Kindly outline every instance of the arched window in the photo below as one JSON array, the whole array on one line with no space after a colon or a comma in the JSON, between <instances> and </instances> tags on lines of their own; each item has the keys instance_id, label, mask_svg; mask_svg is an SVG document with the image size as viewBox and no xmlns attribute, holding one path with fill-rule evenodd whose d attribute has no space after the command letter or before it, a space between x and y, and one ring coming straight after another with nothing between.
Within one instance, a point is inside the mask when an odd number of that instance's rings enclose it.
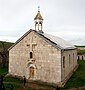
<instances>
[{"instance_id":1,"label":"arched window","mask_svg":"<svg viewBox=\"0 0 85 90\"><path fill-rule=\"evenodd\" d=\"M82 55L82 59L83 61L83 57Z\"/></svg>"},{"instance_id":2,"label":"arched window","mask_svg":"<svg viewBox=\"0 0 85 90\"><path fill-rule=\"evenodd\" d=\"M40 21L39 24L42 24Z\"/></svg>"},{"instance_id":3,"label":"arched window","mask_svg":"<svg viewBox=\"0 0 85 90\"><path fill-rule=\"evenodd\" d=\"M30 52L30 58L33 58L33 54L34 53Z\"/></svg>"},{"instance_id":4,"label":"arched window","mask_svg":"<svg viewBox=\"0 0 85 90\"><path fill-rule=\"evenodd\" d=\"M73 54L73 61L74 59L74 52Z\"/></svg>"},{"instance_id":5,"label":"arched window","mask_svg":"<svg viewBox=\"0 0 85 90\"><path fill-rule=\"evenodd\" d=\"M73 64L74 62L74 52L73 54Z\"/></svg>"},{"instance_id":6,"label":"arched window","mask_svg":"<svg viewBox=\"0 0 85 90\"><path fill-rule=\"evenodd\" d=\"M79 56L78 55L78 60L80 60Z\"/></svg>"},{"instance_id":7,"label":"arched window","mask_svg":"<svg viewBox=\"0 0 85 90\"><path fill-rule=\"evenodd\" d=\"M63 68L65 68L65 56L63 56Z\"/></svg>"},{"instance_id":8,"label":"arched window","mask_svg":"<svg viewBox=\"0 0 85 90\"><path fill-rule=\"evenodd\" d=\"M70 54L69 56L69 65L70 63Z\"/></svg>"},{"instance_id":9,"label":"arched window","mask_svg":"<svg viewBox=\"0 0 85 90\"><path fill-rule=\"evenodd\" d=\"M38 24L38 22L35 23Z\"/></svg>"}]
</instances>

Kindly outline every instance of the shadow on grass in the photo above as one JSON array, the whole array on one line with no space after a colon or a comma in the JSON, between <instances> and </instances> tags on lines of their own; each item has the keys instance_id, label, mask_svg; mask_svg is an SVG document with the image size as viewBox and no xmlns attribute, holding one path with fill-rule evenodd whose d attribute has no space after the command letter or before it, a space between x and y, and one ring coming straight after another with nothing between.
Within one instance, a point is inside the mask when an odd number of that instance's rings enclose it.
<instances>
[{"instance_id":1,"label":"shadow on grass","mask_svg":"<svg viewBox=\"0 0 85 90\"><path fill-rule=\"evenodd\" d=\"M6 90L11 90L11 85L13 85L13 90L20 90L18 89L22 86L16 84L6 83L4 83L5 87Z\"/></svg>"}]
</instances>

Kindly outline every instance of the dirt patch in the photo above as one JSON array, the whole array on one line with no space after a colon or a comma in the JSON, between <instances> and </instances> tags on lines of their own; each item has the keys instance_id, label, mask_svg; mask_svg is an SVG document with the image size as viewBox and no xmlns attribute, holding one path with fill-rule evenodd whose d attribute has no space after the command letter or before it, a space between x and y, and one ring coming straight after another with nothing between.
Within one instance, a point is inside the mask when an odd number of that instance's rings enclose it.
<instances>
[{"instance_id":1,"label":"dirt patch","mask_svg":"<svg viewBox=\"0 0 85 90\"><path fill-rule=\"evenodd\" d=\"M31 83L29 84L28 82L25 87L22 86L20 90L33 90L31 89L36 90L57 90L55 88L46 86L43 86Z\"/></svg>"}]
</instances>

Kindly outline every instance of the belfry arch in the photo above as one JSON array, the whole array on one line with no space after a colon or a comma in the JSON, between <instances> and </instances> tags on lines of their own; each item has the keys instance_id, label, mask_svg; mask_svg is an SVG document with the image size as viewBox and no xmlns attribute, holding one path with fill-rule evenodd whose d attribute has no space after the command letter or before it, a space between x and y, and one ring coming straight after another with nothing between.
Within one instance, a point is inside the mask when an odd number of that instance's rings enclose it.
<instances>
[{"instance_id":1,"label":"belfry arch","mask_svg":"<svg viewBox=\"0 0 85 90\"><path fill-rule=\"evenodd\" d=\"M41 15L39 7L38 8L38 12L35 17L34 19L35 25L35 30L38 31L43 32L42 28L43 26L43 19Z\"/></svg>"}]
</instances>

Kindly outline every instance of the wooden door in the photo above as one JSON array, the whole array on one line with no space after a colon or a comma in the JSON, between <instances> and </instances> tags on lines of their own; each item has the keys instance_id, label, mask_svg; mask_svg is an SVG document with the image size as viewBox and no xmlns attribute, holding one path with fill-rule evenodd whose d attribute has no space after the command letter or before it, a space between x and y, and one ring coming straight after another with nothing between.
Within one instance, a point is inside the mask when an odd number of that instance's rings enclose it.
<instances>
[{"instance_id":1,"label":"wooden door","mask_svg":"<svg viewBox=\"0 0 85 90\"><path fill-rule=\"evenodd\" d=\"M33 78L34 76L34 67L30 67L29 70L30 74L30 78Z\"/></svg>"}]
</instances>

